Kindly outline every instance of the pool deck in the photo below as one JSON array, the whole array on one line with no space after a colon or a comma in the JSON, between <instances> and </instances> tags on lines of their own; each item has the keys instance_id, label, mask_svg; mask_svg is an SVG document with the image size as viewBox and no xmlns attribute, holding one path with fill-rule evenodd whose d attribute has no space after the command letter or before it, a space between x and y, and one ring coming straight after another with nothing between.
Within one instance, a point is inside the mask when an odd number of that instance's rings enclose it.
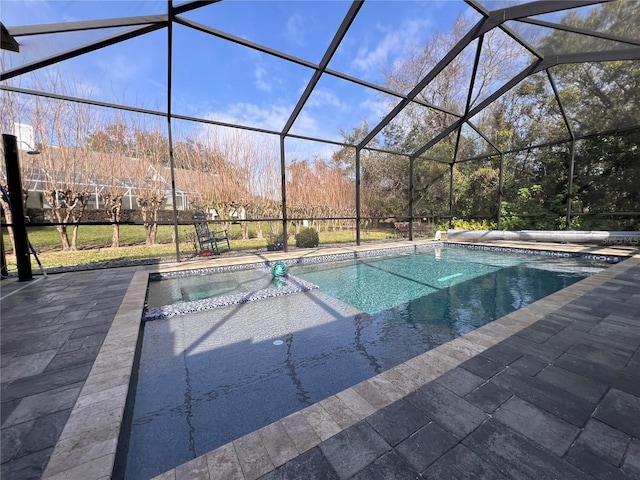
<instances>
[{"instance_id":1,"label":"pool deck","mask_svg":"<svg viewBox=\"0 0 640 480\"><path fill-rule=\"evenodd\" d=\"M163 474L158 479L317 479L502 478L625 479L640 478L640 255L638 250L535 243L491 242L491 246L584 252L600 255L628 255L628 259L515 312ZM249 263L381 248L408 246L424 243L401 241L357 247L325 248L279 253L236 255L150 267L133 267L51 275L23 283L2 279L1 341L2 461L0 477L15 480L38 479L111 479L136 349L141 333L140 320L149 272Z\"/></svg>"}]
</instances>

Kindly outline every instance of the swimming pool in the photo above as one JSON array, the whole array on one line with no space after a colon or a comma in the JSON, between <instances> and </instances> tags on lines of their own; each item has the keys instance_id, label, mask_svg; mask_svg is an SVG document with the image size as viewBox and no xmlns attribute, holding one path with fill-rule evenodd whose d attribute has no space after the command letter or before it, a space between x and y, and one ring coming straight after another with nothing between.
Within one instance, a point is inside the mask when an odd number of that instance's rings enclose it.
<instances>
[{"instance_id":1,"label":"swimming pool","mask_svg":"<svg viewBox=\"0 0 640 480\"><path fill-rule=\"evenodd\" d=\"M157 320L145 323L126 474L127 479L149 478L340 391L577 281L601 267L583 262L541 257L518 257L462 251L432 249L413 255L400 255L416 268L414 273L399 270L396 257L371 258L327 264L292 266L290 272L303 277L313 276L320 289ZM366 300L363 309L337 298L341 294L354 295L345 287L351 283L364 290L367 281L378 283L388 292L393 288L387 280L370 280L368 271L383 272L394 278L408 277L419 286L392 305L383 306ZM327 292L323 277L339 281L336 293ZM452 263L455 268L449 271L439 269L445 263ZM426 271L433 277L411 278ZM436 290L422 293L423 283ZM366 273L359 276L352 273L354 268ZM372 308L376 313L366 313L364 308ZM398 289L402 295L408 287Z\"/></svg>"}]
</instances>

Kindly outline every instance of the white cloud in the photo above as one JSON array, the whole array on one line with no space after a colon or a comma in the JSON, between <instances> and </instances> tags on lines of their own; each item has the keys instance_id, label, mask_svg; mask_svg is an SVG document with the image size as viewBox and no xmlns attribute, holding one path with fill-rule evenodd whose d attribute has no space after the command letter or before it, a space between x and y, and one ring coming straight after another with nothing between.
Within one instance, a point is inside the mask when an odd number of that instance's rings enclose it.
<instances>
[{"instance_id":1,"label":"white cloud","mask_svg":"<svg viewBox=\"0 0 640 480\"><path fill-rule=\"evenodd\" d=\"M360 109L363 113L370 112L366 116L371 125L376 125L383 118L388 114L393 107L389 105L388 101L374 98L368 98L363 101L359 104Z\"/></svg>"},{"instance_id":2,"label":"white cloud","mask_svg":"<svg viewBox=\"0 0 640 480\"><path fill-rule=\"evenodd\" d=\"M404 21L401 25L391 28L378 26L377 28L382 34L380 40L376 45L360 47L356 57L353 61L356 68L366 74L378 72L395 61L397 57L407 51L419 42L423 37L426 29L432 26L431 21L424 19L411 19Z\"/></svg>"},{"instance_id":3,"label":"white cloud","mask_svg":"<svg viewBox=\"0 0 640 480\"><path fill-rule=\"evenodd\" d=\"M346 110L350 107L344 102L340 98L333 90L329 89L316 87L310 97L307 103L307 106L312 107L321 107L330 106L342 110Z\"/></svg>"},{"instance_id":4,"label":"white cloud","mask_svg":"<svg viewBox=\"0 0 640 480\"><path fill-rule=\"evenodd\" d=\"M289 17L287 21L285 35L288 41L295 44L300 45L305 45L305 39L304 41L305 31L305 21L302 15L296 13Z\"/></svg>"},{"instance_id":5,"label":"white cloud","mask_svg":"<svg viewBox=\"0 0 640 480\"><path fill-rule=\"evenodd\" d=\"M97 66L102 70L104 78L120 81L124 81L136 78L138 77L143 69L144 62L132 62L130 58L120 54L113 56L104 56L96 61Z\"/></svg>"},{"instance_id":6,"label":"white cloud","mask_svg":"<svg viewBox=\"0 0 640 480\"><path fill-rule=\"evenodd\" d=\"M250 103L241 102L228 105L225 109L205 114L203 118L221 122L259 128L276 132L281 131L289 118L294 106L278 106L272 105L265 107ZM322 121L321 117L312 115L304 109L295 121L290 133L328 140L340 140L339 133L331 130L328 122Z\"/></svg>"},{"instance_id":7,"label":"white cloud","mask_svg":"<svg viewBox=\"0 0 640 480\"><path fill-rule=\"evenodd\" d=\"M250 103L241 102L228 105L224 110L222 110L208 114L204 117L223 122L261 128L274 131L280 131L284 126L290 115L292 108L288 107L272 105L266 108Z\"/></svg>"},{"instance_id":8,"label":"white cloud","mask_svg":"<svg viewBox=\"0 0 640 480\"><path fill-rule=\"evenodd\" d=\"M262 128L278 132L282 129L288 119L293 106L288 107L282 106L271 106L267 108L248 103L235 103L227 106L226 110L207 113L204 118L226 123ZM312 158L317 157L325 159L329 159L336 147L332 145L296 139L289 137L286 141L286 150L288 159L299 158ZM297 118L290 133L316 138L331 140L341 140L340 136L323 128L326 123L304 111ZM223 135L228 134L229 130L223 127L218 127L203 124L199 127L204 132L218 132ZM263 141L265 137L261 134L252 132L244 132L248 139L255 135L256 141ZM274 135L269 137L275 142L278 137Z\"/></svg>"},{"instance_id":9,"label":"white cloud","mask_svg":"<svg viewBox=\"0 0 640 480\"><path fill-rule=\"evenodd\" d=\"M254 82L257 89L266 92L272 92L272 85L267 81L268 75L268 71L262 66L257 63L254 69L255 82Z\"/></svg>"}]
</instances>

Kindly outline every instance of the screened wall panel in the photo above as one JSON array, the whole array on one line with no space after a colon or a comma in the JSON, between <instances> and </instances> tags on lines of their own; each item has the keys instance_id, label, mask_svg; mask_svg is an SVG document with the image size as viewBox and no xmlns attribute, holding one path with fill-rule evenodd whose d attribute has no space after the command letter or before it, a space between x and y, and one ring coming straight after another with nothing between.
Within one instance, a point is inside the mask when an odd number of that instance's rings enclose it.
<instances>
[{"instance_id":1,"label":"screened wall panel","mask_svg":"<svg viewBox=\"0 0 640 480\"><path fill-rule=\"evenodd\" d=\"M504 179L502 213L502 230L562 230L566 228L566 221L570 152L568 145L532 149L504 156Z\"/></svg>"},{"instance_id":2,"label":"screened wall panel","mask_svg":"<svg viewBox=\"0 0 640 480\"><path fill-rule=\"evenodd\" d=\"M588 230L640 230L640 160L640 131L636 130L625 134L606 136L598 136L581 141L576 144L575 176L573 194L572 223L578 228Z\"/></svg>"}]
</instances>

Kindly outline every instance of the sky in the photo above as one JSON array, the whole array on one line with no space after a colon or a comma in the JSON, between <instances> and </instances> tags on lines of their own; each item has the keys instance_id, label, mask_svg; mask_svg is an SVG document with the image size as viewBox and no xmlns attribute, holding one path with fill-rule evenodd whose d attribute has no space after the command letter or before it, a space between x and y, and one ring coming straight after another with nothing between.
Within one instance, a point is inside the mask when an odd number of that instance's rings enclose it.
<instances>
[{"instance_id":1,"label":"sky","mask_svg":"<svg viewBox=\"0 0 640 480\"><path fill-rule=\"evenodd\" d=\"M173 113L279 131L283 128L312 75L313 70L176 24L173 33L172 109ZM369 1L365 3L329 65L331 69L384 86L384 71L400 60L412 46L424 44L435 32L449 30L457 15L476 15L461 1ZM55 71L68 81L68 94L83 95L98 100L164 110L167 103L167 32L161 30L117 45L111 46L15 79L16 84L29 89L35 81L43 88L44 78ZM185 14L185 18L286 53L315 64L319 63L351 4L344 0L320 1L260 1L226 0ZM374 91L331 76L324 75L292 128L291 133L330 140L341 140L341 130L348 131L364 120L374 126L390 110L390 99ZM166 1L113 1L3 0L0 16L5 27L165 13ZM20 65L124 30L111 29L86 32L17 38L21 45L21 54L3 52L4 67Z\"/></svg>"}]
</instances>

